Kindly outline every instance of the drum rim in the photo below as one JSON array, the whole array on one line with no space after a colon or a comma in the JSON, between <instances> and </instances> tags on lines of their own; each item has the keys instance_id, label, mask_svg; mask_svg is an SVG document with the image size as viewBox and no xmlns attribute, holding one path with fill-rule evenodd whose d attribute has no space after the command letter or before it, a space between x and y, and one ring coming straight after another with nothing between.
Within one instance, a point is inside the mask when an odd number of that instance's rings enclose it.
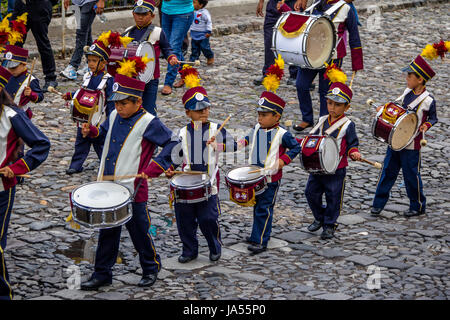
<instances>
[{"instance_id":1,"label":"drum rim","mask_svg":"<svg viewBox=\"0 0 450 320\"><path fill-rule=\"evenodd\" d=\"M208 177L204 182L205 183L200 182L197 184L193 186L181 186L174 184L173 180L183 175L185 176L189 176L189 174L179 174L171 178L170 182L170 186L174 187L176 189L186 190L190 190L199 189L199 187L211 187L211 178L210 178L208 173L205 172L204 174Z\"/></svg>"},{"instance_id":2,"label":"drum rim","mask_svg":"<svg viewBox=\"0 0 450 320\"><path fill-rule=\"evenodd\" d=\"M418 128L419 126L418 117L416 113L412 111L407 110L407 112L398 118L393 127L389 135L388 139L388 143L390 147L393 151L400 151L407 147L414 139L416 137ZM392 146L392 141L393 135L396 129L403 119L410 115L414 115L414 116L416 120L416 124L413 135L410 138L405 145L399 148L395 148L395 150Z\"/></svg>"},{"instance_id":3,"label":"drum rim","mask_svg":"<svg viewBox=\"0 0 450 320\"><path fill-rule=\"evenodd\" d=\"M92 211L94 212L101 211L115 210L116 209L121 208L133 202L132 195L128 188L123 185L116 182L108 181L92 181L79 186L72 191L71 196L72 204L77 207L81 209ZM87 207L87 206L81 204L74 199L75 192L85 186L93 184L99 184L97 183L101 183L114 184L119 185L127 190L129 194L129 198L124 202L119 205L112 206L108 207L96 208Z\"/></svg>"},{"instance_id":4,"label":"drum rim","mask_svg":"<svg viewBox=\"0 0 450 320\"><path fill-rule=\"evenodd\" d=\"M144 82L147 83L151 81L154 76L154 73L156 69L156 53L153 44L148 41L141 41L138 46L136 51L136 55L137 57L140 53L144 44L149 44L153 53L153 58L154 56L155 61L153 64L153 69L150 76L148 80L141 79L144 77L145 72L140 74L138 78L139 80Z\"/></svg>"},{"instance_id":5,"label":"drum rim","mask_svg":"<svg viewBox=\"0 0 450 320\"><path fill-rule=\"evenodd\" d=\"M335 137L329 136L325 136L320 143L318 153L319 151L319 160L323 169L325 172L325 174L334 174L338 167L340 162L339 159L340 158L339 155L340 149L337 143L337 139ZM324 141L329 139L332 141L335 146L337 151L338 151L338 158L335 165L333 170L330 171L326 169L323 163L322 157L324 146Z\"/></svg>"},{"instance_id":6,"label":"drum rim","mask_svg":"<svg viewBox=\"0 0 450 320\"><path fill-rule=\"evenodd\" d=\"M331 61L334 54L336 50L336 28L333 22L329 16L324 15L320 15L309 13L291 11L289 12L284 12L277 21L276 25L273 29L272 38L272 50L277 57L279 55L276 45L278 37L278 28L284 19L285 16L289 16L291 14L299 15L308 16L313 19L314 22L322 18L327 20L331 26L333 35L332 40L333 44L328 59L324 62L328 63ZM301 43L302 49L304 53L300 53L304 58L304 65L299 65L287 62L289 65L293 65L308 69L317 70L324 69L324 64L319 67L313 67L306 53L307 41L308 37L303 36L309 34L310 30L314 23L310 23L306 28L304 32L300 35L298 35L302 37Z\"/></svg>"},{"instance_id":7,"label":"drum rim","mask_svg":"<svg viewBox=\"0 0 450 320\"><path fill-rule=\"evenodd\" d=\"M229 173L230 175L231 171L243 168L250 167L254 168L254 170L258 169L262 169L264 168L254 165L248 165L244 166L241 166L231 169L226 173L225 178L225 179L231 183L236 184L253 184L260 181L266 177L265 175L260 175L259 177L249 180L237 180L229 178Z\"/></svg>"},{"instance_id":8,"label":"drum rim","mask_svg":"<svg viewBox=\"0 0 450 320\"><path fill-rule=\"evenodd\" d=\"M77 223L85 227L96 229L108 229L124 225L126 223L131 219L133 215L132 212L131 203L128 204L128 208L129 214L125 218L115 223L102 223L104 222L97 224L90 224L84 221L79 220L75 214L72 215L73 220ZM103 211L105 210L100 210Z\"/></svg>"}]
</instances>

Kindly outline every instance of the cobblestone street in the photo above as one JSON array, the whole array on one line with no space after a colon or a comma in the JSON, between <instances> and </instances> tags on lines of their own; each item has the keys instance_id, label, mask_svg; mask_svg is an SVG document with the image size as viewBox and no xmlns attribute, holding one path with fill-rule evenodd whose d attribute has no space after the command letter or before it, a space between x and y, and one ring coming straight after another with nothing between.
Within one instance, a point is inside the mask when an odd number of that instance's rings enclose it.
<instances>
[{"instance_id":1,"label":"cobblestone street","mask_svg":"<svg viewBox=\"0 0 450 320\"><path fill-rule=\"evenodd\" d=\"M73 152L76 130L63 100L55 94L47 93L43 102L33 106L33 121L51 140L52 146L48 159L36 170L31 173L32 177L18 187L8 232L8 245L5 252L6 261L16 299L105 299L109 300L138 299L287 299L291 300L316 299L433 299L446 300L450 298L450 250L449 131L450 118L449 65L448 61L437 59L430 63L437 74L426 86L437 101L438 124L427 133L428 145L422 149L422 176L427 203L426 215L407 219L402 214L410 206L402 176L395 183L388 203L379 218L371 217L370 210L380 170L359 162L349 161L343 207L334 239L326 241L320 239L320 231L312 233L305 229L314 220L303 193L309 175L301 169L298 158L283 169L283 177L274 214L272 235L267 252L253 256L248 253L244 238L251 233L252 208L240 207L230 201L223 176L236 165L244 165L243 160L221 166L220 215L223 249L221 260L214 263L209 261L206 241L199 231L200 257L184 266L177 262L181 247L174 216L168 201L168 180L164 177L150 181L148 205L152 220L155 246L162 259L162 269L156 283L149 289L137 288L141 271L138 258L127 231L123 228L119 259L113 270L113 285L91 292L72 289L73 280L80 274L82 281L92 274L98 232L89 229L71 230L65 220L70 211L69 194L61 188L95 180L98 164L95 154L92 150L82 173L69 176L65 174ZM380 25L375 25L373 13L362 11L360 33L363 46L365 69L354 78L352 108L348 115L355 122L362 155L369 160L382 162L388 146L372 138L371 127L375 111L365 104L368 97L383 104L393 100L404 92L406 75L400 71L428 44L449 38L450 2L380 12ZM211 47L215 53L215 65L207 66L204 56L199 71L212 105L210 115L211 121L222 122L230 113L234 115L226 127L239 139L257 122L255 108L263 87L253 85L253 79L260 76L264 54L262 29L256 27L244 32L221 35L217 31L211 39ZM158 115L169 128L176 130L187 123L181 99L184 92L182 87L169 96L157 95ZM286 84L287 76L277 92L287 102L282 121L291 120L297 124L301 118L295 86ZM59 77L59 91L64 92L76 89L78 82L64 81ZM238 16L233 23L250 25L254 21L263 22L253 16ZM343 70L351 77L351 59L349 53L344 60ZM318 117L318 90L312 92L316 121ZM226 18L222 17L215 21L216 30L222 30L227 24ZM42 70L39 59L36 65L37 74L43 86ZM57 71L64 70L67 60L57 60ZM161 62L163 78L167 63Z\"/></svg>"}]
</instances>

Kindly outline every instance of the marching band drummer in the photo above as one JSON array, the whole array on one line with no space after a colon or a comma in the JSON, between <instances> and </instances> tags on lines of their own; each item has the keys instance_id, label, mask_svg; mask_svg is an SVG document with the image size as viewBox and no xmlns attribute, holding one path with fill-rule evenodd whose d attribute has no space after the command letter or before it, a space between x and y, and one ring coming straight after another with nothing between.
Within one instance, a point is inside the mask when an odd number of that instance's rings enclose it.
<instances>
[{"instance_id":1,"label":"marching band drummer","mask_svg":"<svg viewBox=\"0 0 450 320\"><path fill-rule=\"evenodd\" d=\"M82 129L83 136L88 136L104 143L99 172L100 181L103 175L135 175L142 172L149 166L150 160L165 171L171 166L171 149L179 143L176 138L172 140L172 132L156 117L146 111L142 105L142 98L145 88L145 83L134 78L140 71L133 70L132 78L126 71L133 69L132 61L126 60L117 73L114 79L113 93L109 100L114 101L115 109L99 128L95 126L84 123ZM120 183L126 186L135 195L132 204L133 216L126 224L134 246L139 254L139 258L142 269L142 278L139 283L138 287L147 287L153 285L161 268L160 256L156 252L155 246L149 230L151 225L150 215L147 208L148 192L147 180L139 178L121 179ZM102 286L112 284L112 268L116 261L120 242L121 226L113 228L100 230L95 261L95 271L88 281L81 283L81 290L95 290ZM163 147L158 156L152 160L153 153L157 146ZM145 67L145 63L140 62L135 64ZM154 178L161 173L149 175Z\"/></svg>"},{"instance_id":2,"label":"marching band drummer","mask_svg":"<svg viewBox=\"0 0 450 320\"><path fill-rule=\"evenodd\" d=\"M143 101L143 108L148 112L155 116L157 115L157 108L156 103L160 73L160 65L159 61L160 53L166 58L169 64L173 66L179 63L177 57L173 52L168 40L162 28L153 25L152 22L155 16L154 12L156 6L154 0L136 0L132 11L135 22L135 26L132 26L126 29L123 35L130 37L139 42L146 41L150 42L153 46L155 51L155 68L152 80L146 84L144 93L142 97Z\"/></svg>"},{"instance_id":3,"label":"marching band drummer","mask_svg":"<svg viewBox=\"0 0 450 320\"><path fill-rule=\"evenodd\" d=\"M403 175L408 197L410 201L409 211L404 212L404 217L410 217L420 215L425 213L426 205L426 198L423 192L423 187L420 173L421 157L421 146L420 141L427 130L437 123L436 106L436 102L434 98L427 90L426 83L434 77L435 73L429 64L419 54L403 71L407 72L406 79L407 88L401 98L403 98L402 105L405 109L414 111L418 115L419 130L418 134L410 144L400 151L394 151L388 146L384 160L383 168L378 181L372 208L370 213L375 216L379 215L388 201L389 197L390 191L396 180L400 169L402 169Z\"/></svg>"},{"instance_id":4,"label":"marching band drummer","mask_svg":"<svg viewBox=\"0 0 450 320\"><path fill-rule=\"evenodd\" d=\"M114 81L113 77L106 71L106 66L111 52L109 47L112 40L111 31L101 34L99 38L85 51L89 72L85 73L81 87L89 89L103 92L104 98L103 105L97 106L104 112L106 117L114 110L114 102L107 99L112 95L112 89ZM77 133L74 152L69 167L65 172L69 175L83 171L83 164L88 156L92 144L98 157L101 158L102 145L90 139L83 138L79 122L77 122ZM61 96L65 100L72 100L78 98L75 92L67 92ZM120 46L121 42L114 45ZM123 38L117 38L118 42ZM101 123L96 124L100 125Z\"/></svg>"},{"instance_id":5,"label":"marching band drummer","mask_svg":"<svg viewBox=\"0 0 450 320\"><path fill-rule=\"evenodd\" d=\"M356 132L355 123L346 117L345 113L350 107L352 95L352 90L344 83L336 81L331 75L330 78L333 82L326 97L327 103L328 115L320 117L318 123L310 134L323 134L328 130L328 135L336 138L339 149L339 155L341 159L334 174L328 174L324 175L316 174L310 174L305 189L305 195L315 220L307 229L312 232L319 230L322 226L321 240L329 239L333 238L337 226L336 222L340 214L342 207L345 186L346 168L348 165L348 156L354 161L362 159L358 149L359 141ZM326 206L322 205L322 197L325 192Z\"/></svg>"},{"instance_id":6,"label":"marching band drummer","mask_svg":"<svg viewBox=\"0 0 450 320\"><path fill-rule=\"evenodd\" d=\"M4 89L11 75L5 68L0 67L0 177L0 222L1 226L0 231L0 300L11 300L13 297L13 292L6 267L4 252L7 244L7 236L8 226L14 202L17 180L16 176L27 173L35 169L47 158L50 148L50 141L31 121L25 112L17 107L14 103L12 99ZM30 148L23 157L17 159L17 148L20 146L18 139L22 139Z\"/></svg>"},{"instance_id":7,"label":"marching band drummer","mask_svg":"<svg viewBox=\"0 0 450 320\"><path fill-rule=\"evenodd\" d=\"M2 66L8 69L12 76L5 87L5 89L14 100L14 103L25 111L30 119L32 118L32 112L29 106L29 102L38 103L43 100L44 96L39 84L39 80L33 75L31 75L27 68L27 62L29 54L28 50L17 46L7 45L4 52ZM27 84L30 79L29 85Z\"/></svg>"},{"instance_id":8,"label":"marching band drummer","mask_svg":"<svg viewBox=\"0 0 450 320\"><path fill-rule=\"evenodd\" d=\"M363 55L361 43L355 11L344 1L338 0L320 0L320 4L314 9L313 14L317 14L321 15L334 6L338 9L331 14L331 18L336 28L337 35L336 50L330 65L334 64L341 68L343 59L346 55L346 47L344 39L344 31L347 30L349 34L349 43L352 61L352 70L355 72L363 69ZM320 115L323 116L327 114L327 101L326 96L331 83L328 79L324 79L325 69L308 69L299 67L296 83L297 91L302 118L302 122L298 125L294 125L293 129L300 132L308 127L312 127L314 121L310 88L311 84L315 77L319 74Z\"/></svg>"},{"instance_id":9,"label":"marching band drummer","mask_svg":"<svg viewBox=\"0 0 450 320\"><path fill-rule=\"evenodd\" d=\"M268 188L261 194L255 197L256 202L254 206L253 215L253 225L251 235L245 239L249 243L248 250L255 254L265 251L271 234L273 213L277 194L281 183L282 173L282 168L290 163L299 153L301 149L300 145L290 132L281 127L279 123L285 106L285 101L274 93L277 89L283 74L284 62L280 55L274 65L270 66L263 81L266 91L261 94L256 111L258 112L258 122L252 130L250 134L244 140L239 142L240 145L250 146L249 163L264 168L265 170Z\"/></svg>"},{"instance_id":10,"label":"marching band drummer","mask_svg":"<svg viewBox=\"0 0 450 320\"><path fill-rule=\"evenodd\" d=\"M178 158L182 161L184 171L199 171L207 173L213 182L210 197L206 200L195 203L179 203L175 201L175 210L177 227L182 244L182 253L177 260L181 263L186 263L198 257L198 249L197 231L198 226L207 241L210 253L209 258L212 262L220 259L222 245L219 221L220 207L218 196L220 173L218 169L218 158L215 150L233 152L237 150L237 144L229 133L223 128L219 131L220 125L209 121L209 112L211 105L207 92L200 84L197 70L185 64L181 73L182 79L188 88L182 98L186 114L191 120L188 124L179 130L178 136L180 140L177 150L179 150ZM161 173L162 168L153 164L147 170L150 176L152 171ZM171 178L175 173L170 169L166 171L166 177ZM176 167L182 162L175 163ZM219 136L216 142L215 135Z\"/></svg>"}]
</instances>

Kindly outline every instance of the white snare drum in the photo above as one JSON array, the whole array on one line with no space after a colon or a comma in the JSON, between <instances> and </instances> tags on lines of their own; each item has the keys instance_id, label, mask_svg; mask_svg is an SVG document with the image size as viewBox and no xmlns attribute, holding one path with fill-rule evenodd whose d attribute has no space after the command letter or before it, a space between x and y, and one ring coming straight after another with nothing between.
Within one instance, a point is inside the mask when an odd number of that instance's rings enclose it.
<instances>
[{"instance_id":1,"label":"white snare drum","mask_svg":"<svg viewBox=\"0 0 450 320\"><path fill-rule=\"evenodd\" d=\"M171 194L173 193L174 201L180 203L195 203L205 201L212 195L212 189L209 175L205 173L206 174L191 175L193 174L180 174L173 177L170 182L170 186Z\"/></svg>"},{"instance_id":2,"label":"white snare drum","mask_svg":"<svg viewBox=\"0 0 450 320\"><path fill-rule=\"evenodd\" d=\"M281 15L273 30L272 45L272 49L277 57L279 53L286 63L310 69L320 69L324 67L324 63L330 62L334 52L336 44L335 26L330 19L324 16L297 12L286 12Z\"/></svg>"},{"instance_id":3,"label":"white snare drum","mask_svg":"<svg viewBox=\"0 0 450 320\"><path fill-rule=\"evenodd\" d=\"M127 48L122 47L118 48L111 48L111 54L108 63L108 72L114 77L116 73L116 70L119 66L118 62L122 61L124 58L137 56L142 57L146 55L151 61L148 62L146 68L144 72L138 75L137 79L146 83L152 80L156 65L155 52L153 45L149 42L145 41L140 43L134 42L127 45Z\"/></svg>"},{"instance_id":4,"label":"white snare drum","mask_svg":"<svg viewBox=\"0 0 450 320\"><path fill-rule=\"evenodd\" d=\"M103 229L115 227L122 225L129 221L132 216L132 196L130 191L125 187L117 183L104 181L92 182L83 185L77 188L73 191L71 196L72 206L72 214L74 221L84 226Z\"/></svg>"}]
</instances>

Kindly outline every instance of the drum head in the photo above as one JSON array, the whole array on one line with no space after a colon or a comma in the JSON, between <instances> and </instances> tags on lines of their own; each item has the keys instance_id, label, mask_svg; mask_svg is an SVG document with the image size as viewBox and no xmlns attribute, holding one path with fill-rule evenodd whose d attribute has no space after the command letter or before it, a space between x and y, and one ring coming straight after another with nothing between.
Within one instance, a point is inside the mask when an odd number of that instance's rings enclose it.
<instances>
[{"instance_id":1,"label":"drum head","mask_svg":"<svg viewBox=\"0 0 450 320\"><path fill-rule=\"evenodd\" d=\"M99 97L98 105L98 109L97 112L94 113L92 117L92 124L95 126L102 123L105 119L105 115L103 112L104 104L104 97L102 93Z\"/></svg>"},{"instance_id":2,"label":"drum head","mask_svg":"<svg viewBox=\"0 0 450 320\"><path fill-rule=\"evenodd\" d=\"M331 59L333 50L334 49L335 39L334 28L332 22L325 18L319 18L312 25L307 38L306 49L306 54L308 58L309 62L313 68L319 68Z\"/></svg>"},{"instance_id":3,"label":"drum head","mask_svg":"<svg viewBox=\"0 0 450 320\"><path fill-rule=\"evenodd\" d=\"M210 181L210 179L209 175L205 173L206 174L181 174L177 175L171 179L171 184L177 187L184 188L197 187L205 185Z\"/></svg>"},{"instance_id":4,"label":"drum head","mask_svg":"<svg viewBox=\"0 0 450 320\"><path fill-rule=\"evenodd\" d=\"M248 172L256 170L263 168L256 166L244 166L246 167L242 167L231 170L227 175L228 179L235 181L251 181L262 177L261 172L251 173Z\"/></svg>"},{"instance_id":5,"label":"drum head","mask_svg":"<svg viewBox=\"0 0 450 320\"><path fill-rule=\"evenodd\" d=\"M139 75L138 79L146 83L148 83L153 77L154 72L156 64L155 53L153 45L148 42L141 42L136 52L136 56L142 57L146 55L151 61L147 63L147 66L144 72Z\"/></svg>"},{"instance_id":6,"label":"drum head","mask_svg":"<svg viewBox=\"0 0 450 320\"><path fill-rule=\"evenodd\" d=\"M390 139L390 144L391 148L395 151L401 150L409 144L413 138L417 130L418 123L418 119L416 113L408 113L399 118L395 126L391 132Z\"/></svg>"},{"instance_id":7,"label":"drum head","mask_svg":"<svg viewBox=\"0 0 450 320\"><path fill-rule=\"evenodd\" d=\"M119 184L112 182L92 182L81 186L74 190L72 194L72 201L84 207L99 209L103 209L116 207L121 205L128 201L131 197L130 191L125 187Z\"/></svg>"},{"instance_id":8,"label":"drum head","mask_svg":"<svg viewBox=\"0 0 450 320\"><path fill-rule=\"evenodd\" d=\"M336 142L333 138L328 137L323 139L322 146L321 145L322 153L322 161L323 169L324 169L328 172L334 172L339 164L338 162L339 160L339 150L338 146Z\"/></svg>"}]
</instances>

